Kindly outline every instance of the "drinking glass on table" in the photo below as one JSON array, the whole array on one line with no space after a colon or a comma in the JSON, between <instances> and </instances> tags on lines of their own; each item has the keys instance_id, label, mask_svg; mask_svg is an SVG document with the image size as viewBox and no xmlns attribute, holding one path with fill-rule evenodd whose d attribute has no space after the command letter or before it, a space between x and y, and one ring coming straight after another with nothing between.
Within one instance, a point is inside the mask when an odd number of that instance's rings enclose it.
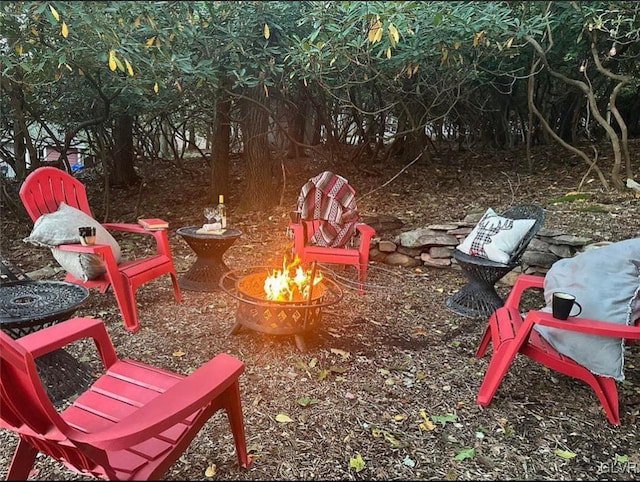
<instances>
[{"instance_id":1,"label":"drinking glass on table","mask_svg":"<svg viewBox=\"0 0 640 482\"><path fill-rule=\"evenodd\" d=\"M212 222L217 222L219 221L219 217L217 208L214 206L208 206L204 208L204 216L206 217L208 224L212 224Z\"/></svg>"}]
</instances>

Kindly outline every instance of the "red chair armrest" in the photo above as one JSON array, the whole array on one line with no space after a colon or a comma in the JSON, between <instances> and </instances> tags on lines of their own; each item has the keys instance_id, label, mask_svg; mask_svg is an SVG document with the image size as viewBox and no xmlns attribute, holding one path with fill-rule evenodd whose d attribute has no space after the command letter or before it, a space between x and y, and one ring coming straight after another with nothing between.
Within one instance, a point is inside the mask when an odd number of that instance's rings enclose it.
<instances>
[{"instance_id":1,"label":"red chair armrest","mask_svg":"<svg viewBox=\"0 0 640 482\"><path fill-rule=\"evenodd\" d=\"M306 240L305 237L305 227L302 222L298 223L290 222L289 226L293 235L294 248L295 252L300 254L303 253L304 248Z\"/></svg>"},{"instance_id":2,"label":"red chair armrest","mask_svg":"<svg viewBox=\"0 0 640 482\"><path fill-rule=\"evenodd\" d=\"M62 251L66 251L82 253L92 253L107 256L112 253L111 246L107 244L96 244L84 246L79 243L75 244L62 244L55 247Z\"/></svg>"},{"instance_id":3,"label":"red chair armrest","mask_svg":"<svg viewBox=\"0 0 640 482\"><path fill-rule=\"evenodd\" d=\"M127 232L142 234L151 234L157 231L153 230L148 230L138 224L126 223L102 223L103 227L108 230L113 230Z\"/></svg>"},{"instance_id":4,"label":"red chair armrest","mask_svg":"<svg viewBox=\"0 0 640 482\"><path fill-rule=\"evenodd\" d=\"M82 253L91 253L99 255L101 257L107 268L108 273L118 273L117 263L112 250L111 245L105 244L97 244L86 246L79 244L66 244L55 247L61 250ZM120 282L120 278L113 279L112 277L111 282L115 284Z\"/></svg>"},{"instance_id":5,"label":"red chair armrest","mask_svg":"<svg viewBox=\"0 0 640 482\"><path fill-rule=\"evenodd\" d=\"M518 309L523 292L527 289L531 289L535 288L540 289L544 288L544 276L522 274L517 277L514 284L507 297L504 306L506 307Z\"/></svg>"},{"instance_id":6,"label":"red chair armrest","mask_svg":"<svg viewBox=\"0 0 640 482\"><path fill-rule=\"evenodd\" d=\"M138 224L126 223L103 223L102 225L104 229L138 234L150 235L155 238L158 253L170 256L170 251L169 247L167 229L148 230Z\"/></svg>"},{"instance_id":7,"label":"red chair armrest","mask_svg":"<svg viewBox=\"0 0 640 482\"><path fill-rule=\"evenodd\" d=\"M136 411L105 430L87 435L79 434L75 439L80 442L84 442L106 450L121 450L148 439L174 425L213 401L225 390L235 383L244 370L244 363L229 354L221 353L203 365L162 394L158 396Z\"/></svg>"},{"instance_id":8,"label":"red chair armrest","mask_svg":"<svg viewBox=\"0 0 640 482\"><path fill-rule=\"evenodd\" d=\"M356 228L362 238L363 239L368 238L366 239L371 239L375 234L375 229L372 227L366 224L362 223L357 223Z\"/></svg>"},{"instance_id":9,"label":"red chair armrest","mask_svg":"<svg viewBox=\"0 0 640 482\"><path fill-rule=\"evenodd\" d=\"M102 320L98 318L76 317L21 337L17 341L35 358L63 347L74 341L86 338L93 338L104 365L107 368L117 361L117 355Z\"/></svg>"},{"instance_id":10,"label":"red chair armrest","mask_svg":"<svg viewBox=\"0 0 640 482\"><path fill-rule=\"evenodd\" d=\"M640 339L640 327L635 325L628 326L599 320L575 317L571 317L566 320L555 319L551 313L534 310L527 314L525 321L531 321L535 324L571 331L595 335L611 337L618 337L628 339Z\"/></svg>"}]
</instances>

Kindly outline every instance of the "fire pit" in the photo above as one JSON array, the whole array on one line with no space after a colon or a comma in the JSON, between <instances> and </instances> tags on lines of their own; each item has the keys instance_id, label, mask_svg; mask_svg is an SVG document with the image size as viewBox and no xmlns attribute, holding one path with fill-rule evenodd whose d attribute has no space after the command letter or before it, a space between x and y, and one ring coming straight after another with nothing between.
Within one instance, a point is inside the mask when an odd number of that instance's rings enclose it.
<instances>
[{"instance_id":1,"label":"fire pit","mask_svg":"<svg viewBox=\"0 0 640 482\"><path fill-rule=\"evenodd\" d=\"M274 268L257 266L248 268L232 270L224 274L220 281L220 288L238 301L236 313L236 322L230 334L237 334L242 327L269 334L284 335L294 335L297 348L302 352L307 351L302 335L318 326L322 319L323 308L334 304L342 299L342 289L332 280L323 276L319 283L312 287L306 297L297 294L285 300L277 299L268 299L265 290L265 282Z\"/></svg>"}]
</instances>

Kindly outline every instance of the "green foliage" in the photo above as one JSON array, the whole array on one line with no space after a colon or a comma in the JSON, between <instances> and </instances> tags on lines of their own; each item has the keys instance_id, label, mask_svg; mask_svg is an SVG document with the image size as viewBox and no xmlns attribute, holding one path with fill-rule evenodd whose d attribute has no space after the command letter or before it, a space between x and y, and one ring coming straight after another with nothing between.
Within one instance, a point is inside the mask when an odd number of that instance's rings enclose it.
<instances>
[{"instance_id":1,"label":"green foliage","mask_svg":"<svg viewBox=\"0 0 640 482\"><path fill-rule=\"evenodd\" d=\"M550 202L555 204L560 203L575 202L573 201L587 200L591 198L591 193L576 192L572 192L565 195L559 198L555 198L550 200Z\"/></svg>"},{"instance_id":2,"label":"green foliage","mask_svg":"<svg viewBox=\"0 0 640 482\"><path fill-rule=\"evenodd\" d=\"M3 42L0 46L3 105L10 106L9 96L25 95L27 123L56 123L67 130L93 121L108 129L116 116L126 112L152 123L171 118L176 125L187 121L200 123L202 129L211 123L220 85L230 85L230 95L240 98L257 87L265 91L265 109L276 109L274 98L294 105L301 93L323 107L326 118L336 122L336 136L344 136L336 119L342 116L373 132L384 132L385 118L396 119L403 136L412 132L424 136L424 126L443 123L459 127L469 133L482 133L482 124L491 124L506 101L516 106L512 111L526 112L525 88L534 53L526 38L537 39L547 50L548 61L566 76L579 77L582 64L605 100L611 84L586 62L592 41L604 53L617 46L616 54L603 59L608 69L637 76L621 93L632 97L638 87L638 2L381 2L294 1L290 2L221 2L51 1L1 2L0 13ZM558 85L549 83L548 90L558 89Z\"/></svg>"},{"instance_id":3,"label":"green foliage","mask_svg":"<svg viewBox=\"0 0 640 482\"><path fill-rule=\"evenodd\" d=\"M595 204L590 205L582 206L578 209L578 211L583 212L606 212L607 210L604 206Z\"/></svg>"}]
</instances>

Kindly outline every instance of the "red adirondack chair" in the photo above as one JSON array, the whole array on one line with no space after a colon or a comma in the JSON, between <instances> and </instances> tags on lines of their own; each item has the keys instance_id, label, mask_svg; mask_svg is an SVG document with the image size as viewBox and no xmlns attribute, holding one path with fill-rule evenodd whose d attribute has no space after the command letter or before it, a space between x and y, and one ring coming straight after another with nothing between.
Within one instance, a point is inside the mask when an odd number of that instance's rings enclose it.
<instances>
[{"instance_id":1,"label":"red adirondack chair","mask_svg":"<svg viewBox=\"0 0 640 482\"><path fill-rule=\"evenodd\" d=\"M482 406L489 405L508 369L518 353L525 355L547 367L571 377L579 379L591 386L602 405L609 422L615 425L620 425L618 395L615 379L594 374L585 367L559 352L551 345L533 328L535 324L589 334L634 340L640 339L640 327L637 320L635 326L627 326L572 316L570 323L554 318L551 313L535 310L529 311L523 319L519 310L519 306L523 291L530 288L544 289L544 280L543 276L519 275L504 304L491 315L476 353L477 357L483 357L490 343L494 346L491 358L477 395L477 403Z\"/></svg>"},{"instance_id":2,"label":"red adirondack chair","mask_svg":"<svg viewBox=\"0 0 640 482\"><path fill-rule=\"evenodd\" d=\"M0 331L0 426L17 434L19 440L7 473L7 480L27 480L38 451L62 462L73 471L91 475L106 480L158 480L181 455L206 422L221 408L226 411L234 439L238 463L247 468L252 463L247 453L238 380L245 367L241 361L227 354L219 354L189 375L185 376L132 360L118 358L101 319L73 318L15 340ZM33 359L82 338L93 338L105 368L104 373L68 407L58 412L49 399L39 378Z\"/></svg>"},{"instance_id":3,"label":"red adirondack chair","mask_svg":"<svg viewBox=\"0 0 640 482\"><path fill-rule=\"evenodd\" d=\"M123 319L125 328L133 332L139 330L139 325L135 294L139 286L164 274L170 274L176 301L183 301L170 249L166 230L147 230L138 224L118 223L102 223L103 228L110 230L154 236L156 245L156 254L133 260L124 260L117 264L110 246L98 244L84 247L80 244L64 244L56 247L61 250L82 253L94 253L100 255L106 267L106 272L98 278L86 281L78 278L70 273L66 274L66 280L92 288L97 288L103 294L111 286ZM85 187L80 181L61 169L45 166L37 169L28 175L20 189L20 197L27 212L34 222L43 214L55 212L59 206L63 202L93 217L88 200Z\"/></svg>"},{"instance_id":4,"label":"red adirondack chair","mask_svg":"<svg viewBox=\"0 0 640 482\"><path fill-rule=\"evenodd\" d=\"M330 172L326 171L306 182L299 196L297 208L298 218L291 221L289 227L293 233L294 251L302 262L315 262L354 265L358 273L358 292L363 295L367 272L371 239L376 233L372 227L359 221L355 200L355 191L345 179ZM358 233L359 245L354 247L348 245L354 233ZM345 217L348 221L342 222Z\"/></svg>"}]
</instances>

